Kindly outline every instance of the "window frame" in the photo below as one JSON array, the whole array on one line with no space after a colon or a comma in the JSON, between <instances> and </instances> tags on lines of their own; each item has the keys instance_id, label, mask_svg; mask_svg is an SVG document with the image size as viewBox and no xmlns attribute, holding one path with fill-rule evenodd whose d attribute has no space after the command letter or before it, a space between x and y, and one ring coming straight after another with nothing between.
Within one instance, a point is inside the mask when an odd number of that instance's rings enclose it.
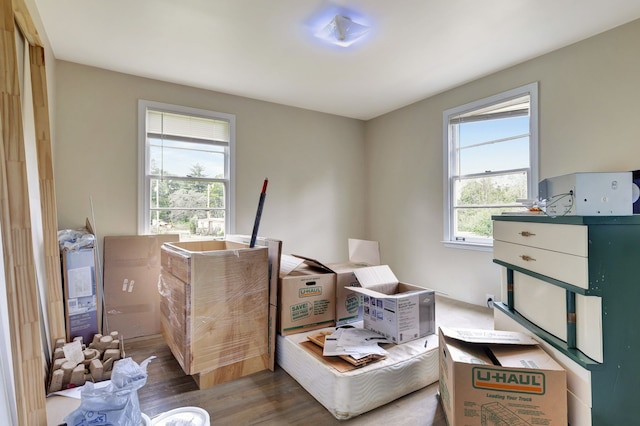
<instances>
[{"instance_id":1,"label":"window frame","mask_svg":"<svg viewBox=\"0 0 640 426\"><path fill-rule=\"evenodd\" d=\"M456 241L454 233L454 191L455 187L451 170L455 170L455 166L457 158L452 136L450 123L454 117L524 96L529 95L529 106L530 110L529 123L529 164L527 182L527 199L537 199L538 187L538 173L539 155L538 124L539 111L538 106L538 82L534 82L456 107L448 109L443 112L443 148L444 156L443 165L444 169L443 236L444 247L489 251L493 250L493 241L490 237L486 242Z\"/></svg>"},{"instance_id":2,"label":"window frame","mask_svg":"<svg viewBox=\"0 0 640 426\"><path fill-rule=\"evenodd\" d=\"M225 196L225 235L235 234L235 126L235 115L196 108L139 99L138 104L138 187L138 222L137 227L139 235L150 235L151 189L150 158L151 159L150 143L147 137L147 110L151 110L163 112L221 120L229 122L229 135L228 152L225 156L225 180L227 186Z\"/></svg>"}]
</instances>

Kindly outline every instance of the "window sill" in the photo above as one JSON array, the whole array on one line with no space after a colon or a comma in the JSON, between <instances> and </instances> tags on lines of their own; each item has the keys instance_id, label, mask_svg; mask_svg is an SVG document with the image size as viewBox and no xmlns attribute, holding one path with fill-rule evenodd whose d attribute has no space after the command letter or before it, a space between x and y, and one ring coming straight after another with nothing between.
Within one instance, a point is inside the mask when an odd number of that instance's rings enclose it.
<instances>
[{"instance_id":1,"label":"window sill","mask_svg":"<svg viewBox=\"0 0 640 426\"><path fill-rule=\"evenodd\" d=\"M462 242L442 241L442 242L446 248L463 249L489 252L493 252L493 244L482 244L478 243Z\"/></svg>"}]
</instances>

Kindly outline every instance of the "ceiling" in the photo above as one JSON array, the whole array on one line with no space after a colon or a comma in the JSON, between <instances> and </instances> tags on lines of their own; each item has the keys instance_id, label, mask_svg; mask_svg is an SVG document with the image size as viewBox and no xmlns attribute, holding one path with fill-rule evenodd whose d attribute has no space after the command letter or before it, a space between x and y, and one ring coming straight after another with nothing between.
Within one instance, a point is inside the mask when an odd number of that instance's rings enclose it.
<instances>
[{"instance_id":1,"label":"ceiling","mask_svg":"<svg viewBox=\"0 0 640 426\"><path fill-rule=\"evenodd\" d=\"M640 18L640 0L398 0L270 0L35 0L55 57L59 59L125 73L348 117L367 120L412 103L631 21ZM338 13L351 17L353 21L372 27L363 39L347 48L328 45L313 36L317 29Z\"/></svg>"}]
</instances>

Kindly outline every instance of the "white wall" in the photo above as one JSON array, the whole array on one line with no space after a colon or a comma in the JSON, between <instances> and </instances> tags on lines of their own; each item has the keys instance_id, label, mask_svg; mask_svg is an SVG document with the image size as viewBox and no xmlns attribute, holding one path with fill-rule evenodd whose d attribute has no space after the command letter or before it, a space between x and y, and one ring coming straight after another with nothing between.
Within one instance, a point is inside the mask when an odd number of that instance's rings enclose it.
<instances>
[{"instance_id":1,"label":"white wall","mask_svg":"<svg viewBox=\"0 0 640 426\"><path fill-rule=\"evenodd\" d=\"M444 248L441 242L443 235L443 171L442 114L443 110L535 81L539 81L540 119L540 179L580 171L624 171L640 169L640 60L637 47L640 38L640 21L636 21L611 31L475 81L377 118L366 123L366 156L369 210L367 236L381 242L382 258L391 265L399 279L439 290L459 299L478 304L484 303L486 293L499 294L499 268L492 263L492 253Z\"/></svg>"},{"instance_id":2,"label":"white wall","mask_svg":"<svg viewBox=\"0 0 640 426\"><path fill-rule=\"evenodd\" d=\"M137 104L138 98L222 112L236 115L236 234L251 234L263 179L269 177L269 185L260 227L260 235L283 239L283 252L307 255L329 262L347 260L347 238L363 238L365 212L364 125L361 121L147 79L57 60L55 172L59 229L83 227L87 217L91 218L90 197L93 201L98 236L135 234L137 230Z\"/></svg>"}]
</instances>

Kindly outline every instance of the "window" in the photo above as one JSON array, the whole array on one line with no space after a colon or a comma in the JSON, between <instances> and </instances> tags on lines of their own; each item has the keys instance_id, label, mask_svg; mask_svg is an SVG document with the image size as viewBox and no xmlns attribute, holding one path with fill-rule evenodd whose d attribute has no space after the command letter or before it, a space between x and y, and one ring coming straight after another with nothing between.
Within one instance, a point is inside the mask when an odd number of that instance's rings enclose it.
<instances>
[{"instance_id":1,"label":"window","mask_svg":"<svg viewBox=\"0 0 640 426\"><path fill-rule=\"evenodd\" d=\"M538 178L537 170L538 154L537 127L537 82L443 112L445 185L444 204L444 243L448 246L479 249L492 247L492 225L491 216L511 211L521 211L525 208L519 200L536 198Z\"/></svg>"},{"instance_id":2,"label":"window","mask_svg":"<svg viewBox=\"0 0 640 426\"><path fill-rule=\"evenodd\" d=\"M140 151L139 214L138 233L146 234L179 233L182 239L222 237L233 232L234 202L234 148L235 116L202 110L139 100Z\"/></svg>"}]
</instances>

